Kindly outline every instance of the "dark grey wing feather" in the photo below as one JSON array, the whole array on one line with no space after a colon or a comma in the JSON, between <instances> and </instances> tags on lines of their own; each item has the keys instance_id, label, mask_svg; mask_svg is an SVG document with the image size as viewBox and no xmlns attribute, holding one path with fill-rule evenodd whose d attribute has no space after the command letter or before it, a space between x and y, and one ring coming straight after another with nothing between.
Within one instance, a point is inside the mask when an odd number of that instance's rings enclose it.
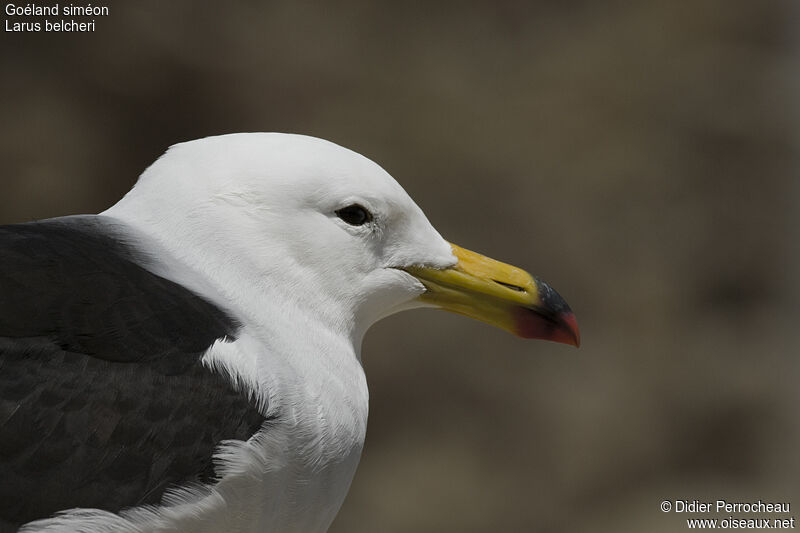
<instances>
[{"instance_id":1,"label":"dark grey wing feather","mask_svg":"<svg viewBox=\"0 0 800 533\"><path fill-rule=\"evenodd\" d=\"M169 486L214 480L212 453L223 439L247 440L266 421L247 397L234 390L228 380L202 366L198 360L215 340L236 336L237 324L223 310L181 286L146 270L147 257L139 252L123 228L100 216L82 216L0 227L0 526L18 525L68 508L83 507L116 511L129 506L158 502Z\"/></svg>"}]
</instances>

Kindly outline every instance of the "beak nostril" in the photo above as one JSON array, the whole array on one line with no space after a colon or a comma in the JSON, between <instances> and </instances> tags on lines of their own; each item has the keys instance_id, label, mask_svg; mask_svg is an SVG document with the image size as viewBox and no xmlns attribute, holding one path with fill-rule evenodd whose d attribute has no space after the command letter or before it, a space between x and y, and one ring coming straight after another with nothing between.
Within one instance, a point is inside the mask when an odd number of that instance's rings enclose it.
<instances>
[{"instance_id":1,"label":"beak nostril","mask_svg":"<svg viewBox=\"0 0 800 533\"><path fill-rule=\"evenodd\" d=\"M519 292L527 292L524 288L517 285L512 284L493 279L492 281L493 281L498 284Z\"/></svg>"}]
</instances>

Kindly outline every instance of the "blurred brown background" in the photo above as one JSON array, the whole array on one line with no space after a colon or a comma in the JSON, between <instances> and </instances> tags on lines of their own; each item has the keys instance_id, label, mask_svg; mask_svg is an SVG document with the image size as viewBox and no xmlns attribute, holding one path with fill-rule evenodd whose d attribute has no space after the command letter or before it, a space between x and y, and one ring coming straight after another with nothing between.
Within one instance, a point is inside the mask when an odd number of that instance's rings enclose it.
<instances>
[{"instance_id":1,"label":"blurred brown background","mask_svg":"<svg viewBox=\"0 0 800 533\"><path fill-rule=\"evenodd\" d=\"M3 34L0 95L0 223L103 210L130 188L138 174L171 143L212 134L253 130L301 132L333 140L373 158L397 178L448 240L522 266L551 282L572 305L583 331L582 349L521 340L468 319L428 310L388 318L370 331L363 350L372 395L369 433L360 469L332 532L415 531L684 532L686 516L659 512L661 499L770 499L800 505L800 230L800 4L792 0L665 2L464 1L460 2L206 2L142 0L110 3L111 16L97 19L95 34Z\"/></svg>"}]
</instances>

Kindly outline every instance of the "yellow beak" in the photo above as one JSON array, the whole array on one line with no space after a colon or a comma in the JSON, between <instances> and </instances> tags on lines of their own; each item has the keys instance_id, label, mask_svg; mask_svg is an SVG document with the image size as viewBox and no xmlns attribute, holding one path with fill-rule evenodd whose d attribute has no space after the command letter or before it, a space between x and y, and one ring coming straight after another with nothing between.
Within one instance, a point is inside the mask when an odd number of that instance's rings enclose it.
<instances>
[{"instance_id":1,"label":"yellow beak","mask_svg":"<svg viewBox=\"0 0 800 533\"><path fill-rule=\"evenodd\" d=\"M579 346L580 334L574 315L565 301L549 285L518 268L451 244L453 251L458 261L452 268L438 269L426 267L409 267L405 270L420 280L427 289L419 298L423 301L444 309L474 318L509 331L521 337L543 339Z\"/></svg>"}]
</instances>

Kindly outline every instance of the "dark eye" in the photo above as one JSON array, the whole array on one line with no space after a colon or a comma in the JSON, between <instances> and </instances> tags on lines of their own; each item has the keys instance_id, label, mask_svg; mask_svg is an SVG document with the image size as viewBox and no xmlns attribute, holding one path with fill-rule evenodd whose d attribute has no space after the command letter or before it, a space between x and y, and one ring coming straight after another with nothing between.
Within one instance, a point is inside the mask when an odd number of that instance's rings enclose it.
<instances>
[{"instance_id":1,"label":"dark eye","mask_svg":"<svg viewBox=\"0 0 800 533\"><path fill-rule=\"evenodd\" d=\"M372 220L372 216L371 213L359 204L354 204L335 211L336 215L345 222L351 225L360 226Z\"/></svg>"}]
</instances>

